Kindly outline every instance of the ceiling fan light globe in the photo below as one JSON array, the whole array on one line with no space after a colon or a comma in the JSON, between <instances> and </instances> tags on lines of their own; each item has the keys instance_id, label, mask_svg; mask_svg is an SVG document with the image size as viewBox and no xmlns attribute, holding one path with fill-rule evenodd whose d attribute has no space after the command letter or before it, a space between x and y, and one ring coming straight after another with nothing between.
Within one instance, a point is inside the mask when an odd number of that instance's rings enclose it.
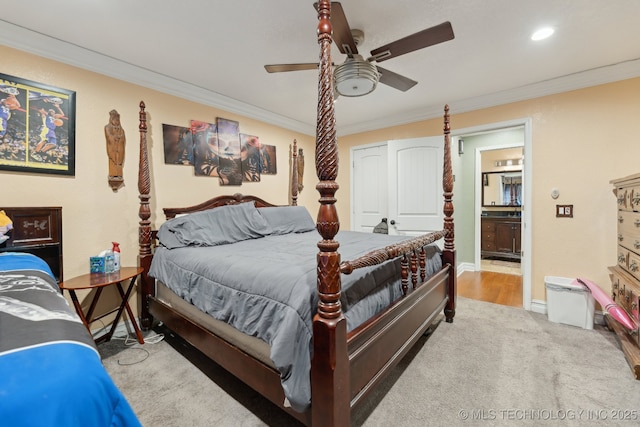
<instances>
[{"instance_id":1,"label":"ceiling fan light globe","mask_svg":"<svg viewBox=\"0 0 640 427\"><path fill-rule=\"evenodd\" d=\"M335 91L340 95L348 97L356 97L365 95L371 93L376 87L379 79L379 75L376 66L367 61L357 58L354 55L354 58L349 58L342 64L336 66L334 73L334 81Z\"/></svg>"},{"instance_id":2,"label":"ceiling fan light globe","mask_svg":"<svg viewBox=\"0 0 640 427\"><path fill-rule=\"evenodd\" d=\"M363 78L351 78L336 84L336 92L340 95L348 97L356 97L365 95L371 93L375 89L377 84L369 79Z\"/></svg>"}]
</instances>

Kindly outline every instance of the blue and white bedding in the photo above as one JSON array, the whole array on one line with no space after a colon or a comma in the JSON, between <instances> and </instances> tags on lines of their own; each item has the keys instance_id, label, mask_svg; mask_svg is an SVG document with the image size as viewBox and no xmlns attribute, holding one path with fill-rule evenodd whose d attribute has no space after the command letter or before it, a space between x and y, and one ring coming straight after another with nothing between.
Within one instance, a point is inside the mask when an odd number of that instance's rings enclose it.
<instances>
[{"instance_id":1,"label":"blue and white bedding","mask_svg":"<svg viewBox=\"0 0 640 427\"><path fill-rule=\"evenodd\" d=\"M311 218L305 208L257 208L248 204L221 207L168 221L159 230L160 247L156 249L149 274L163 283L179 296L215 318L228 323L246 334L260 338L271 346L271 358L281 375L285 395L293 408L302 412L310 403L311 394L309 377L312 346L312 319L317 307L317 244L321 239ZM348 275L342 275L341 303L349 332L382 310L402 295L400 283L400 260L394 260L372 267L359 269ZM342 258L348 260L411 237L343 231L336 236ZM442 262L437 245L428 245L427 250L427 275L441 270ZM238 212L249 221L226 221L226 216ZM202 225L216 222L215 231ZM251 210L262 212L257 216L244 213ZM240 228L250 230L247 234L239 233Z\"/></svg>"},{"instance_id":2,"label":"blue and white bedding","mask_svg":"<svg viewBox=\"0 0 640 427\"><path fill-rule=\"evenodd\" d=\"M100 356L91 337L79 318L62 295L51 271L46 263L34 255L23 253L2 253L0 257L0 421L4 426L141 426L125 398L104 369Z\"/></svg>"}]
</instances>

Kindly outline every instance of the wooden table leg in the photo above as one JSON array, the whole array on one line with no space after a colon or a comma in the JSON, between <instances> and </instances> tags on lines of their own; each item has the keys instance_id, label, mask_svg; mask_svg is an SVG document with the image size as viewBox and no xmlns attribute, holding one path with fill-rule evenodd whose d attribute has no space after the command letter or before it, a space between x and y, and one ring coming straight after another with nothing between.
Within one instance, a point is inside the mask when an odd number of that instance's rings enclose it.
<instances>
[{"instance_id":1,"label":"wooden table leg","mask_svg":"<svg viewBox=\"0 0 640 427\"><path fill-rule=\"evenodd\" d=\"M140 329L129 305L128 300L130 296L132 290L135 286L135 283L138 276L134 276L136 277L131 278L126 294L124 293L120 283L117 283L117 287L122 299L124 307L125 308L130 319L138 340L139 344L144 344L144 339ZM121 309L118 313L118 318L122 311L122 306Z\"/></svg>"},{"instance_id":2,"label":"wooden table leg","mask_svg":"<svg viewBox=\"0 0 640 427\"><path fill-rule=\"evenodd\" d=\"M72 289L70 290L69 290L72 301L76 311L82 322L88 331L91 336L91 333L88 322L83 312L75 291Z\"/></svg>"},{"instance_id":3,"label":"wooden table leg","mask_svg":"<svg viewBox=\"0 0 640 427\"><path fill-rule=\"evenodd\" d=\"M122 313L124 309L123 303L121 302L114 320L113 321L110 329L108 333L106 333L96 340L96 344L97 343L104 341L110 341L114 333ZM117 287L120 288L120 282L116 283Z\"/></svg>"},{"instance_id":4,"label":"wooden table leg","mask_svg":"<svg viewBox=\"0 0 640 427\"><path fill-rule=\"evenodd\" d=\"M94 295L89 308L87 312L86 317L87 321L89 324L93 322L93 313L97 305L97 303L102 292L103 288L101 287L96 289L96 291L95 295Z\"/></svg>"}]
</instances>

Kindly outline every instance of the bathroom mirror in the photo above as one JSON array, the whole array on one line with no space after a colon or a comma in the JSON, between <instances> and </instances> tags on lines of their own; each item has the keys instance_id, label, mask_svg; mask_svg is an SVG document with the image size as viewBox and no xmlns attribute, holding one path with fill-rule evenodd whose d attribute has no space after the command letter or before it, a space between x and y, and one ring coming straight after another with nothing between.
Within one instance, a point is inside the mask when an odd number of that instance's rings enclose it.
<instances>
[{"instance_id":1,"label":"bathroom mirror","mask_svg":"<svg viewBox=\"0 0 640 427\"><path fill-rule=\"evenodd\" d=\"M482 172L482 207L519 207L522 203L522 170L515 170L513 171Z\"/></svg>"}]
</instances>

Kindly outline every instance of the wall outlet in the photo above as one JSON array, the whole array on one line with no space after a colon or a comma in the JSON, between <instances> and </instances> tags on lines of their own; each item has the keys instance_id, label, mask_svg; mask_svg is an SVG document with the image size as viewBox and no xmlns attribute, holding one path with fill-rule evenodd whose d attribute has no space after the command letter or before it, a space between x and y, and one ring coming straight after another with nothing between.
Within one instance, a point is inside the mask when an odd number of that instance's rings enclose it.
<instances>
[{"instance_id":1,"label":"wall outlet","mask_svg":"<svg viewBox=\"0 0 640 427\"><path fill-rule=\"evenodd\" d=\"M565 217L572 218L573 216L573 205L556 205L556 217Z\"/></svg>"}]
</instances>

